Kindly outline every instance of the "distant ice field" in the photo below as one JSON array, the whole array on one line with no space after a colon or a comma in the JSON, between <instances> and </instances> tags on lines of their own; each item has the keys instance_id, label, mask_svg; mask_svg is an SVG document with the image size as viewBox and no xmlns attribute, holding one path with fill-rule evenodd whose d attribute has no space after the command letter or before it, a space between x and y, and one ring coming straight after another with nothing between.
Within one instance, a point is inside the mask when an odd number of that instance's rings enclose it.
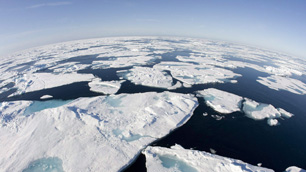
<instances>
[{"instance_id":1,"label":"distant ice field","mask_svg":"<svg viewBox=\"0 0 306 172\"><path fill-rule=\"evenodd\" d=\"M218 164L219 171L230 171L236 169L243 171L258 171L265 169L278 171L306 169L306 130L305 126L306 120L306 61L277 52L219 41L191 38L169 37L114 37L73 41L37 47L1 57L0 72L0 171L33 171L37 170L54 171L153 171L157 170L166 171L201 171L200 163L209 169L214 169L214 164ZM81 161L80 156L86 159ZM145 156L149 158L147 162Z\"/></svg>"}]
</instances>

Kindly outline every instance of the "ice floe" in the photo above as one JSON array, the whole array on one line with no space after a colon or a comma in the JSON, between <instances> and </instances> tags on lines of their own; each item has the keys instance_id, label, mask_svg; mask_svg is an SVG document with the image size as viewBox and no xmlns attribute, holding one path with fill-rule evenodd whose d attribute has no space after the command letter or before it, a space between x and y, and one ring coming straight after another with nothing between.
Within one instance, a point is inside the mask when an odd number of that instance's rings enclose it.
<instances>
[{"instance_id":1,"label":"ice floe","mask_svg":"<svg viewBox=\"0 0 306 172\"><path fill-rule=\"evenodd\" d=\"M39 98L43 100L44 99L49 99L54 97L51 95L44 95Z\"/></svg>"},{"instance_id":2,"label":"ice floe","mask_svg":"<svg viewBox=\"0 0 306 172\"><path fill-rule=\"evenodd\" d=\"M226 114L231 113L236 111L240 111L241 105L243 98L234 94L223 91L214 88L211 88L200 91L198 91L198 96L204 97L206 104L215 110L215 111Z\"/></svg>"},{"instance_id":3,"label":"ice floe","mask_svg":"<svg viewBox=\"0 0 306 172\"><path fill-rule=\"evenodd\" d=\"M251 118L255 120L259 120L268 119L267 122L270 126L274 126L280 123L278 121L276 118L284 117L289 118L294 115L290 113L281 108L276 108L270 104L259 103L253 100L246 98L230 93L220 90L213 88L209 88L204 90L197 92L197 96L204 98L207 105L213 108L217 112L225 114L232 113L237 111L241 111L245 113L247 117ZM220 121L225 116L216 115L212 115L212 117Z\"/></svg>"},{"instance_id":4,"label":"ice floe","mask_svg":"<svg viewBox=\"0 0 306 172\"><path fill-rule=\"evenodd\" d=\"M284 90L297 94L302 94L300 95L306 94L306 84L302 82L299 80L287 77L272 75L273 76L265 77L259 77L258 82L272 89L277 90Z\"/></svg>"},{"instance_id":5,"label":"ice floe","mask_svg":"<svg viewBox=\"0 0 306 172\"><path fill-rule=\"evenodd\" d=\"M135 67L131 69L126 71L119 71L118 75L122 76L125 79L129 80L135 84L137 85L141 85L153 87L166 88L173 88L181 86L179 85L174 86L173 84L172 77L165 72L159 70L154 68L142 67Z\"/></svg>"},{"instance_id":6,"label":"ice floe","mask_svg":"<svg viewBox=\"0 0 306 172\"><path fill-rule=\"evenodd\" d=\"M273 170L262 167L255 166L244 162L240 160L224 157L212 154L207 152L194 150L185 149L179 145L175 145L170 148L148 146L143 152L146 157L146 167L148 172L157 172L155 171L164 172L171 172L175 171L177 172L181 171L182 172L187 171L185 172L207 171L238 172L273 172Z\"/></svg>"},{"instance_id":7,"label":"ice floe","mask_svg":"<svg viewBox=\"0 0 306 172\"><path fill-rule=\"evenodd\" d=\"M302 75L302 72L298 71L297 70L284 67L277 68L272 66L268 66L265 68L267 72L275 75L284 76L291 76L293 74L300 76Z\"/></svg>"},{"instance_id":8,"label":"ice floe","mask_svg":"<svg viewBox=\"0 0 306 172\"><path fill-rule=\"evenodd\" d=\"M46 165L50 164L49 158L56 157L57 164L62 164L63 171L116 171L121 170L134 160L143 148L151 142L168 134L168 133L184 124L191 116L198 103L196 98L191 95L166 92L160 93L148 92L150 93L132 94L126 94L106 96L101 96L90 98L80 98L62 106L54 108L49 108L37 111L27 117L23 115L25 110L32 102L23 101L7 102L1 103L1 119L5 115L16 115L5 125L0 125L0 171L20 171L31 168L33 164L40 163L43 159Z\"/></svg>"},{"instance_id":9,"label":"ice floe","mask_svg":"<svg viewBox=\"0 0 306 172\"><path fill-rule=\"evenodd\" d=\"M42 73L35 73L31 74L25 74L20 76L15 79L15 87L18 88L18 91L12 95L20 94L28 92L36 91L44 89L56 87L70 84L75 82L90 81L95 78L94 75L90 74L67 73L63 74L43 73Z\"/></svg>"},{"instance_id":10,"label":"ice floe","mask_svg":"<svg viewBox=\"0 0 306 172\"><path fill-rule=\"evenodd\" d=\"M272 126L276 126L278 124L278 120L276 119L268 119L267 121L268 125Z\"/></svg>"},{"instance_id":11,"label":"ice floe","mask_svg":"<svg viewBox=\"0 0 306 172\"><path fill-rule=\"evenodd\" d=\"M76 71L84 69L92 65L86 64L80 64L76 62L69 62L71 63L67 63L59 64L49 68L47 69L53 70L54 73L69 73L76 72Z\"/></svg>"},{"instance_id":12,"label":"ice floe","mask_svg":"<svg viewBox=\"0 0 306 172\"><path fill-rule=\"evenodd\" d=\"M191 85L196 84L218 83L230 82L230 80L242 75L238 74L237 74L229 70L208 65L197 65L189 63L177 62L161 62L160 64L154 65L154 68L156 68L160 70L166 70L170 71L172 76L176 79L182 81L180 82L186 83Z\"/></svg>"},{"instance_id":13,"label":"ice floe","mask_svg":"<svg viewBox=\"0 0 306 172\"><path fill-rule=\"evenodd\" d=\"M279 108L275 108L275 107L269 104L259 103L255 101L245 98L243 104L243 111L246 115L246 116L255 120L262 120L267 118L268 119L267 123L271 126L274 126L278 124L278 120L274 118L277 118L284 117L289 118L293 116L294 115L288 112L283 109Z\"/></svg>"},{"instance_id":14,"label":"ice floe","mask_svg":"<svg viewBox=\"0 0 306 172\"><path fill-rule=\"evenodd\" d=\"M306 172L306 170L300 168L295 166L290 166L292 167L288 167L285 172Z\"/></svg>"},{"instance_id":15,"label":"ice floe","mask_svg":"<svg viewBox=\"0 0 306 172\"><path fill-rule=\"evenodd\" d=\"M115 68L119 68L132 66L143 65L149 64L149 63L154 61L154 60L162 58L159 56L133 56L131 57L122 57L114 58L103 61L94 61L92 64L92 68L95 69Z\"/></svg>"},{"instance_id":16,"label":"ice floe","mask_svg":"<svg viewBox=\"0 0 306 172\"><path fill-rule=\"evenodd\" d=\"M106 94L113 94L117 93L117 92L120 88L122 83L126 81L125 80L115 81L101 81L101 79L100 78L96 78L89 82L88 84L90 88L90 91Z\"/></svg>"}]
</instances>

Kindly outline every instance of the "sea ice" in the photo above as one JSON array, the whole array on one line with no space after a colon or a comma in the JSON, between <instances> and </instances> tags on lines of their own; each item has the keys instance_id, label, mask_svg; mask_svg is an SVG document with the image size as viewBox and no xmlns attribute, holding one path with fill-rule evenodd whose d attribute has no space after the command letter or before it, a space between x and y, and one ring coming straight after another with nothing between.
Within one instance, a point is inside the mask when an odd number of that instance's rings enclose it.
<instances>
[{"instance_id":1,"label":"sea ice","mask_svg":"<svg viewBox=\"0 0 306 172\"><path fill-rule=\"evenodd\" d=\"M211 117L212 117L219 121L219 120L223 120L221 119L225 118L225 116L217 115L211 115Z\"/></svg>"},{"instance_id":2,"label":"sea ice","mask_svg":"<svg viewBox=\"0 0 306 172\"><path fill-rule=\"evenodd\" d=\"M120 71L119 70L118 75L121 76L126 79L131 81L132 82L137 85L141 85L153 87L166 88L170 88L174 86L173 84L172 77L165 72L159 70L154 68L142 67L135 67L131 69L126 71Z\"/></svg>"},{"instance_id":3,"label":"sea ice","mask_svg":"<svg viewBox=\"0 0 306 172\"><path fill-rule=\"evenodd\" d=\"M262 120L266 118L279 118L281 115L278 110L271 105L267 104L259 103L257 102L246 98L243 104L243 110L246 114L249 117L256 120Z\"/></svg>"},{"instance_id":4,"label":"sea ice","mask_svg":"<svg viewBox=\"0 0 306 172\"><path fill-rule=\"evenodd\" d=\"M28 115L32 115L33 113L41 111L45 109L47 109L59 107L69 103L73 101L74 100L59 100L51 99L53 100L41 101L33 101L25 110L23 115L28 116Z\"/></svg>"},{"instance_id":5,"label":"sea ice","mask_svg":"<svg viewBox=\"0 0 306 172\"><path fill-rule=\"evenodd\" d=\"M296 71L298 70L288 68L284 66L277 68L272 66L268 66L265 68L268 73L280 76L291 76L293 74L300 76L302 75L302 72Z\"/></svg>"},{"instance_id":6,"label":"sea ice","mask_svg":"<svg viewBox=\"0 0 306 172\"><path fill-rule=\"evenodd\" d=\"M149 146L142 152L146 157L146 167L148 172L157 172L155 171L164 172L170 172L177 171L186 172L207 171L236 172L273 172L273 170L248 164L240 160L224 157L208 153L203 151L191 150L185 149L179 145L176 144L170 148L156 147Z\"/></svg>"},{"instance_id":7,"label":"sea ice","mask_svg":"<svg viewBox=\"0 0 306 172\"><path fill-rule=\"evenodd\" d=\"M23 75L31 75L36 72L50 69L57 73L74 73L81 69L88 68L98 69L99 68L123 67L139 65L146 65L158 59L165 53L170 53L180 49L191 51L182 55L178 54L176 58L182 62L163 62L154 66L160 68L169 68L173 77L183 82L183 85L188 84L201 84L219 82L219 83L228 82L236 83L232 79L241 75L233 73L229 68L246 67L252 68L259 71L276 75L306 75L305 61L300 59L295 59L287 55L281 54L246 46L231 44L220 41L211 41L202 39L166 37L118 37L114 38L105 38L81 40L66 42L38 47L15 53L1 58L0 71L0 93L10 90L2 87L11 82L23 82L16 86L21 89L27 86L27 79ZM268 85L276 89L287 89L298 94L305 94L305 85L292 79L288 79L289 85L278 88L281 82L273 83L269 83L264 79L260 79L261 83ZM71 59L84 56L93 56L92 63L84 64L82 60L68 61ZM177 67L176 64L182 64Z\"/></svg>"},{"instance_id":8,"label":"sea ice","mask_svg":"<svg viewBox=\"0 0 306 172\"><path fill-rule=\"evenodd\" d=\"M26 109L32 102L28 101L17 101L15 102L0 102L0 128L3 126L5 126L9 128L18 128L19 127L17 122L9 122L12 120L17 116L19 116L23 115Z\"/></svg>"},{"instance_id":9,"label":"sea ice","mask_svg":"<svg viewBox=\"0 0 306 172\"><path fill-rule=\"evenodd\" d=\"M101 81L101 79L100 78L96 78L89 82L88 84L90 88L90 91L106 94L113 94L117 93L117 92L120 88L122 83L126 81L125 80L117 81Z\"/></svg>"},{"instance_id":10,"label":"sea ice","mask_svg":"<svg viewBox=\"0 0 306 172\"><path fill-rule=\"evenodd\" d=\"M234 94L223 91L213 88L209 88L201 91L196 92L199 93L196 95L203 97L204 97L206 104L212 108L216 111L221 113L228 114L236 111L240 111L241 103L243 99L243 98Z\"/></svg>"},{"instance_id":11,"label":"sea ice","mask_svg":"<svg viewBox=\"0 0 306 172\"><path fill-rule=\"evenodd\" d=\"M145 65L157 59L161 59L160 58L159 56L133 56L129 57L120 57L107 60L103 61L94 61L92 64L92 68L94 69L98 69L115 68L119 68L133 66L141 65Z\"/></svg>"},{"instance_id":12,"label":"sea ice","mask_svg":"<svg viewBox=\"0 0 306 172\"><path fill-rule=\"evenodd\" d=\"M54 73L69 73L76 72L76 71L84 69L90 66L89 64L80 64L76 62L69 62L71 63L67 63L59 64L49 68L49 69L53 70Z\"/></svg>"},{"instance_id":13,"label":"sea ice","mask_svg":"<svg viewBox=\"0 0 306 172\"><path fill-rule=\"evenodd\" d=\"M234 94L223 91L213 88L209 88L204 90L197 92L197 96L204 97L206 104L211 107L216 111L220 113L226 114L238 111L243 111L246 115L246 116L255 120L259 120L268 119L267 123L271 126L274 126L278 124L278 120L274 119L281 117L289 118L294 115L290 113L281 108L276 108L269 104L259 103L250 99L241 97ZM211 116L218 120L222 119L221 116L215 115ZM243 106L241 105L243 101ZM241 106L243 107L241 110Z\"/></svg>"},{"instance_id":14,"label":"sea ice","mask_svg":"<svg viewBox=\"0 0 306 172\"><path fill-rule=\"evenodd\" d=\"M79 98L65 105L55 108L40 110L29 116L22 115L26 107L30 106L31 102L22 101L8 102L2 103L0 114L18 114L8 124L0 126L0 171L21 171L28 168L37 162L41 162L42 158L56 157L62 161L63 171L117 171L121 170L131 163L145 146L157 139L167 135L168 133L184 124L191 116L198 103L196 98L191 95L166 92L160 93L149 92L138 94L125 94L105 96L101 96L90 98Z\"/></svg>"},{"instance_id":15,"label":"sea ice","mask_svg":"<svg viewBox=\"0 0 306 172\"><path fill-rule=\"evenodd\" d=\"M62 166L62 161L58 158L54 157L50 157L48 158L44 158L31 162L27 168L22 171L23 172L64 172Z\"/></svg>"},{"instance_id":16,"label":"sea ice","mask_svg":"<svg viewBox=\"0 0 306 172\"><path fill-rule=\"evenodd\" d=\"M290 166L292 167L288 167L285 172L306 172L306 170L300 168L295 166Z\"/></svg>"},{"instance_id":17,"label":"sea ice","mask_svg":"<svg viewBox=\"0 0 306 172\"><path fill-rule=\"evenodd\" d=\"M259 77L258 82L272 89L277 90L285 90L296 94L300 94L302 95L306 94L306 84L296 79L291 78L273 75L272 76L266 77Z\"/></svg>"},{"instance_id":18,"label":"sea ice","mask_svg":"<svg viewBox=\"0 0 306 172\"><path fill-rule=\"evenodd\" d=\"M44 95L39 98L43 100L44 99L49 99L54 97L51 95Z\"/></svg>"},{"instance_id":19,"label":"sea ice","mask_svg":"<svg viewBox=\"0 0 306 172\"><path fill-rule=\"evenodd\" d=\"M209 65L197 65L189 63L179 62L162 62L159 64L154 65L154 68L161 70L166 70L170 71L172 76L176 79L182 81L180 82L186 83L191 85L196 84L218 83L230 82L230 79L235 78L242 75L233 72L229 70Z\"/></svg>"},{"instance_id":20,"label":"sea ice","mask_svg":"<svg viewBox=\"0 0 306 172\"><path fill-rule=\"evenodd\" d=\"M278 124L278 120L276 119L268 119L267 121L268 125L272 126L276 126Z\"/></svg>"},{"instance_id":21,"label":"sea ice","mask_svg":"<svg viewBox=\"0 0 306 172\"><path fill-rule=\"evenodd\" d=\"M293 116L294 115L288 112L283 109L279 108L277 109L273 106L269 104L259 103L255 101L245 98L243 104L243 111L246 115L248 117L257 120L264 120L262 119L268 118L268 121L267 121L270 126L274 126L278 124L278 120L274 119L276 118L283 117L289 118Z\"/></svg>"},{"instance_id":22,"label":"sea ice","mask_svg":"<svg viewBox=\"0 0 306 172\"><path fill-rule=\"evenodd\" d=\"M12 94L14 95L23 94L21 93L36 91L44 89L56 87L64 85L67 85L76 82L86 81L90 81L95 78L92 74L88 74L68 73L63 74L43 73L35 73L31 74L25 74L16 78L15 81L15 85L18 89L17 93Z\"/></svg>"}]
</instances>

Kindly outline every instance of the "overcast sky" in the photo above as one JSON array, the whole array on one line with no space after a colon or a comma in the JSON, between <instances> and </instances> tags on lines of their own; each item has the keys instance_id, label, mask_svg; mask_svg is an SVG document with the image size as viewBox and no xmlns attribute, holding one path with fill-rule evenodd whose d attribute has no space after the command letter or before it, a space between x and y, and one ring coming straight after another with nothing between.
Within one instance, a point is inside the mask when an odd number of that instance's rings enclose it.
<instances>
[{"instance_id":1,"label":"overcast sky","mask_svg":"<svg viewBox=\"0 0 306 172\"><path fill-rule=\"evenodd\" d=\"M306 0L211 0L209 1L201 0L86 0L62 1L56 0L0 0L0 55L35 46L71 40L111 36L156 35L196 37L222 40L256 46L287 53L300 57L306 58Z\"/></svg>"}]
</instances>

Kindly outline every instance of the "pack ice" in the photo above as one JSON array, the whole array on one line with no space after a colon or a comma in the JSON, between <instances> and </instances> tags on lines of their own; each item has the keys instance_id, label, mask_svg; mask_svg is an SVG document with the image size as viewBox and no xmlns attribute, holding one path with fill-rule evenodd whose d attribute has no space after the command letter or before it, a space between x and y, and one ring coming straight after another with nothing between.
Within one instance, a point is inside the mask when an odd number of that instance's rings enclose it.
<instances>
[{"instance_id":1,"label":"pack ice","mask_svg":"<svg viewBox=\"0 0 306 172\"><path fill-rule=\"evenodd\" d=\"M23 115L25 111L31 104L29 101L3 102L0 110L1 118L12 115L11 120L1 124L0 129L0 171L16 171L29 170L36 164L47 163L43 166L49 167L53 164L62 165L62 167L55 167L67 171L116 171L121 170L131 163L145 146L153 141L166 135L176 128L184 124L191 116L198 103L196 98L190 95L166 92L160 93L149 92L149 93L102 96L91 98L80 98L56 108L46 108L40 111L37 111L27 116Z\"/></svg>"},{"instance_id":2,"label":"pack ice","mask_svg":"<svg viewBox=\"0 0 306 172\"><path fill-rule=\"evenodd\" d=\"M128 80L129 80L137 85L143 85L152 87L169 88L173 87L174 86L172 82L172 77L165 72L163 71L161 71L155 68L141 67L135 67L131 69L126 71L119 71L118 74L119 75Z\"/></svg>"},{"instance_id":3,"label":"pack ice","mask_svg":"<svg viewBox=\"0 0 306 172\"><path fill-rule=\"evenodd\" d=\"M192 172L205 171L234 172L273 172L273 170L261 167L251 165L239 160L224 157L208 153L203 151L191 150L185 149L179 145L176 144L170 148L148 146L142 153L146 156L146 167L148 172L157 172L155 171L162 172Z\"/></svg>"},{"instance_id":4,"label":"pack ice","mask_svg":"<svg viewBox=\"0 0 306 172\"><path fill-rule=\"evenodd\" d=\"M182 82L190 85L197 84L218 83L231 82L231 79L241 76L240 74L237 74L231 71L226 69L220 68L210 65L198 65L189 63L179 62L161 62L161 63L154 65L154 68L161 70L171 71L170 72L172 76L172 77Z\"/></svg>"},{"instance_id":5,"label":"pack ice","mask_svg":"<svg viewBox=\"0 0 306 172\"><path fill-rule=\"evenodd\" d=\"M204 98L207 105L214 109L217 112L225 114L232 113L237 111L241 111L245 113L247 117L251 118L255 120L259 120L268 119L267 122L270 126L274 126L278 124L278 120L276 118L284 117L289 118L294 115L290 113L281 108L276 108L270 104L259 103L253 100L246 98L230 93L220 90L214 88L210 88L200 91L199 90L197 95Z\"/></svg>"},{"instance_id":6,"label":"pack ice","mask_svg":"<svg viewBox=\"0 0 306 172\"><path fill-rule=\"evenodd\" d=\"M90 91L101 93L108 94L114 94L120 89L121 85L125 80L117 81L101 81L101 79L100 78L96 78L89 82L88 84L90 88Z\"/></svg>"},{"instance_id":7,"label":"pack ice","mask_svg":"<svg viewBox=\"0 0 306 172\"><path fill-rule=\"evenodd\" d=\"M273 76L265 77L258 77L260 78L256 81L272 89L277 90L285 90L296 94L300 94L302 95L306 94L306 84L302 82L299 80L287 77L272 75Z\"/></svg>"},{"instance_id":8,"label":"pack ice","mask_svg":"<svg viewBox=\"0 0 306 172\"><path fill-rule=\"evenodd\" d=\"M12 95L20 94L28 92L36 91L44 89L56 87L64 85L67 85L76 82L86 81L90 81L95 78L94 75L90 74L67 73L60 74L48 73L47 73L33 73L29 74L24 74L20 76L16 76L18 77L14 80L15 85L18 89L18 91Z\"/></svg>"}]
</instances>

